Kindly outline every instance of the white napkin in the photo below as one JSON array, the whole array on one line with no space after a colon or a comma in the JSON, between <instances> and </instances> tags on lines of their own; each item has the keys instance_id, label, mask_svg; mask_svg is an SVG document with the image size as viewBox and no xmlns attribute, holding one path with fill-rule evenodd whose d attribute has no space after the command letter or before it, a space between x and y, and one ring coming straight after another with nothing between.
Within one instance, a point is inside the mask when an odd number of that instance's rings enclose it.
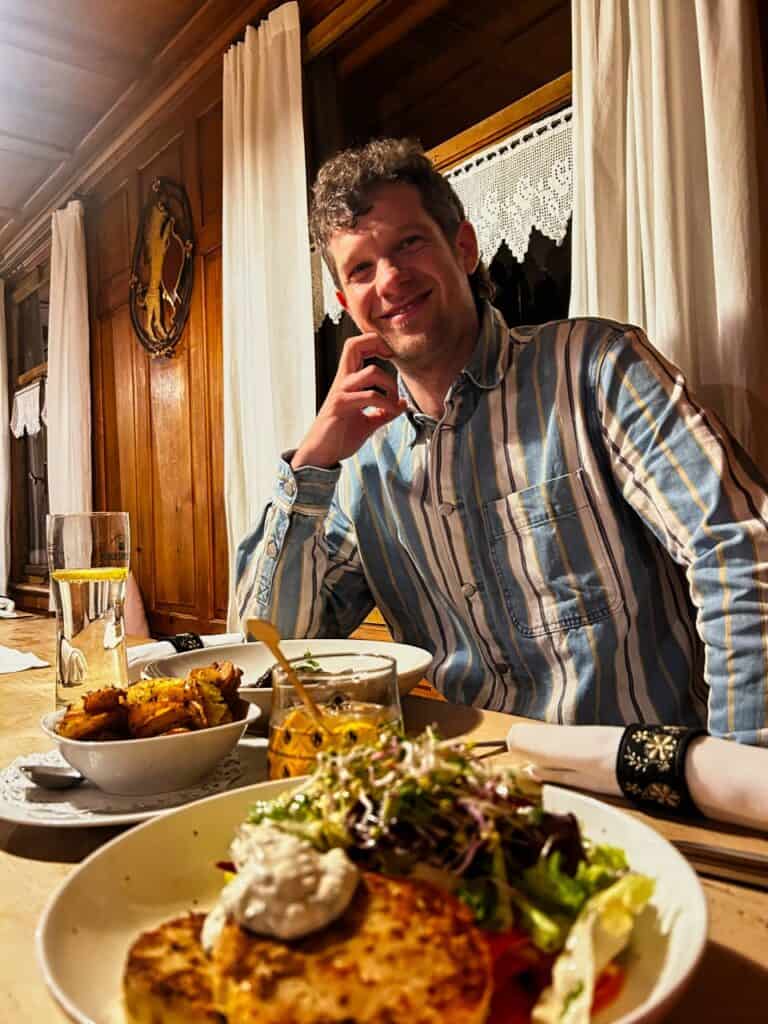
<instances>
[{"instance_id":1,"label":"white napkin","mask_svg":"<svg viewBox=\"0 0 768 1024\"><path fill-rule=\"evenodd\" d=\"M39 658L30 652L18 650L4 646L0 646L0 673L11 673L31 668L46 667L51 663Z\"/></svg>"},{"instance_id":2,"label":"white napkin","mask_svg":"<svg viewBox=\"0 0 768 1024\"><path fill-rule=\"evenodd\" d=\"M7 597L0 597L0 618L14 618L18 617L18 613L15 610L15 604L13 600Z\"/></svg>"},{"instance_id":3,"label":"white napkin","mask_svg":"<svg viewBox=\"0 0 768 1024\"><path fill-rule=\"evenodd\" d=\"M692 741L686 756L686 779L692 799L702 814L713 819L768 832L768 749L747 746L707 735ZM562 726L534 723L513 725L507 735L507 748L533 763L536 775L542 780L616 796L622 795L615 773L616 759L623 728L604 726Z\"/></svg>"},{"instance_id":4,"label":"white napkin","mask_svg":"<svg viewBox=\"0 0 768 1024\"><path fill-rule=\"evenodd\" d=\"M141 661L154 660L169 656L177 653L170 641L153 641L145 644L134 646L128 649L127 656L129 666ZM212 648L245 642L244 634L240 633L227 633L202 636L200 638L205 648Z\"/></svg>"}]
</instances>

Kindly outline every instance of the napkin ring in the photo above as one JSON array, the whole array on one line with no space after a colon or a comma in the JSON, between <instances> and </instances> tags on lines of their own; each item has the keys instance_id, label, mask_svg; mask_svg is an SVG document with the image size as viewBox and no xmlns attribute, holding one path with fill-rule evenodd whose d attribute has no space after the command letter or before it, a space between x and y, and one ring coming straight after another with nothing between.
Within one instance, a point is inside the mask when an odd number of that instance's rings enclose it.
<instances>
[{"instance_id":1,"label":"napkin ring","mask_svg":"<svg viewBox=\"0 0 768 1024\"><path fill-rule=\"evenodd\" d=\"M178 652L185 652L203 648L204 644L200 636L194 633L188 632L168 637L167 640L174 648Z\"/></svg>"},{"instance_id":2,"label":"napkin ring","mask_svg":"<svg viewBox=\"0 0 768 1024\"><path fill-rule=\"evenodd\" d=\"M707 733L705 729L665 725L632 724L625 728L618 749L616 765L616 777L624 795L633 803L642 809L651 813L687 816L699 814L690 794L685 775L685 761L688 748L693 740Z\"/></svg>"}]
</instances>

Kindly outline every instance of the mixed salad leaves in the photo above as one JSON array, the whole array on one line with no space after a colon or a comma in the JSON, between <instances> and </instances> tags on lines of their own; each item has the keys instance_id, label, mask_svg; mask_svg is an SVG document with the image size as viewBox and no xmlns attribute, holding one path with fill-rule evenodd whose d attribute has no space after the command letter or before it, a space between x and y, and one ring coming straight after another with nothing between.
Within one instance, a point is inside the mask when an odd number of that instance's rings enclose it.
<instances>
[{"instance_id":1,"label":"mixed salad leaves","mask_svg":"<svg viewBox=\"0 0 768 1024\"><path fill-rule=\"evenodd\" d=\"M622 849L592 842L582 835L576 816L550 813L542 807L540 785L521 773L493 770L472 755L471 745L444 741L429 728L412 740L391 731L383 732L374 746L319 753L317 770L305 783L272 801L259 802L250 810L251 823L269 822L308 841L319 851L340 847L362 868L387 874L428 878L448 888L472 910L478 925L492 932L524 931L535 950L554 959L549 986L539 999L532 1018L536 1023L588 1021L595 985L601 971L626 945L636 917L653 893L653 880L630 871Z\"/></svg>"}]
</instances>

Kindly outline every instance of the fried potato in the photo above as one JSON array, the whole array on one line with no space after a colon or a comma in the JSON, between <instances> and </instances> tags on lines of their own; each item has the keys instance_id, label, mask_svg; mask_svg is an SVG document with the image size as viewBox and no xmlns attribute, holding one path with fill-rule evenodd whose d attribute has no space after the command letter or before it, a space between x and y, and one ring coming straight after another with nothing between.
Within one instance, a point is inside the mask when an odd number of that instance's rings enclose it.
<instances>
[{"instance_id":1,"label":"fried potato","mask_svg":"<svg viewBox=\"0 0 768 1024\"><path fill-rule=\"evenodd\" d=\"M219 691L225 702L230 706L230 710L234 710L238 700L237 691L239 687L242 675L242 670L234 665L230 660L222 663L213 662L211 666L190 671L189 680L203 684L213 684Z\"/></svg>"},{"instance_id":2,"label":"fried potato","mask_svg":"<svg viewBox=\"0 0 768 1024\"><path fill-rule=\"evenodd\" d=\"M96 713L89 713L84 710L72 709L68 710L59 723L57 729L58 733L66 738L83 741L101 739L104 733L108 732L117 737L125 737L128 733L126 710L124 706L119 706L115 710Z\"/></svg>"},{"instance_id":3,"label":"fried potato","mask_svg":"<svg viewBox=\"0 0 768 1024\"><path fill-rule=\"evenodd\" d=\"M83 707L85 711L90 714L95 714L117 710L126 694L125 690L117 687L106 687L87 693L83 698Z\"/></svg>"},{"instance_id":4,"label":"fried potato","mask_svg":"<svg viewBox=\"0 0 768 1024\"><path fill-rule=\"evenodd\" d=\"M160 699L168 701L172 700L183 701L185 697L185 680L181 678L156 678L136 681L129 686L126 692L126 701L130 706Z\"/></svg>"},{"instance_id":5,"label":"fried potato","mask_svg":"<svg viewBox=\"0 0 768 1024\"><path fill-rule=\"evenodd\" d=\"M57 727L59 734L71 739L96 740L151 737L176 732L186 732L224 724L241 717L245 703L240 700L237 693L242 672L229 661L221 665L214 662L211 666L191 672L187 679L172 677L136 681L125 689L117 687L105 687L87 693L78 705L68 708Z\"/></svg>"},{"instance_id":6,"label":"fried potato","mask_svg":"<svg viewBox=\"0 0 768 1024\"><path fill-rule=\"evenodd\" d=\"M157 700L139 704L128 705L128 720L130 734L137 738L144 738L160 735L174 729L183 728L190 730L204 728L205 724L201 707L194 702L174 702Z\"/></svg>"}]
</instances>

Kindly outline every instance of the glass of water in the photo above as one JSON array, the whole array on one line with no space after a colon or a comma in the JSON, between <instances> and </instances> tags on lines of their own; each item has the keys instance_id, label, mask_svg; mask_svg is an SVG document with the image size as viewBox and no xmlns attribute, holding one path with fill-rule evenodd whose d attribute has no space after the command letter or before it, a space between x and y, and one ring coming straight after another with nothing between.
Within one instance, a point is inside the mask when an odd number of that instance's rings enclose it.
<instances>
[{"instance_id":1,"label":"glass of water","mask_svg":"<svg viewBox=\"0 0 768 1024\"><path fill-rule=\"evenodd\" d=\"M47 542L51 587L57 619L56 654L56 709L73 703L86 692L104 687L127 685L128 677L124 622L124 609L130 550L129 516L123 512L99 512L86 514L52 515L47 516Z\"/></svg>"}]
</instances>

